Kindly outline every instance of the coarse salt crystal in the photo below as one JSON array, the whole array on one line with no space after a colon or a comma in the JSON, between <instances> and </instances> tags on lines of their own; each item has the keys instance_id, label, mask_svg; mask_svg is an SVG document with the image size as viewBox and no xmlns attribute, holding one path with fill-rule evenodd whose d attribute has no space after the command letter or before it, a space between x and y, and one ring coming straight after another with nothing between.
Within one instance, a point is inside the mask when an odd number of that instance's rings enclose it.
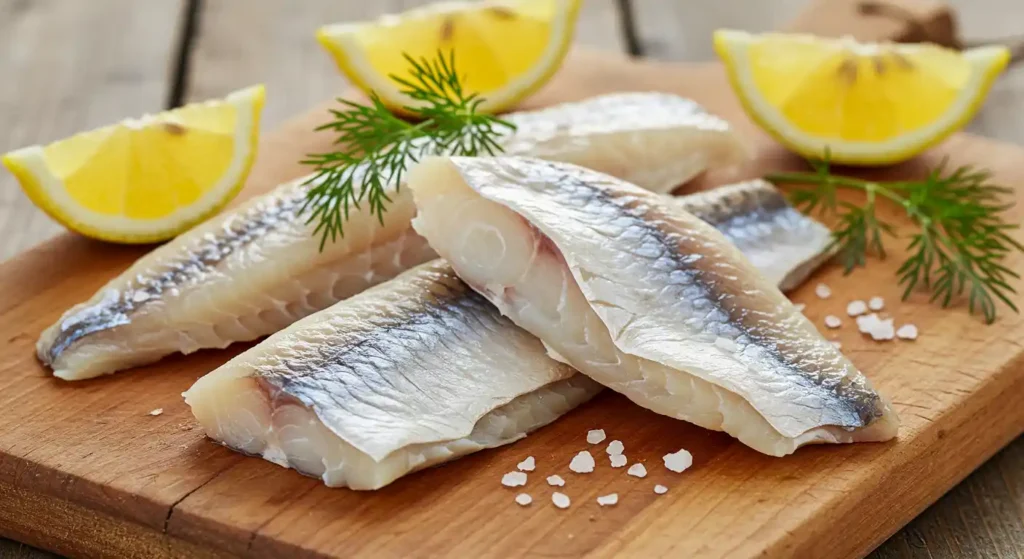
<instances>
[{"instance_id":1,"label":"coarse salt crystal","mask_svg":"<svg viewBox=\"0 0 1024 559\"><path fill-rule=\"evenodd\" d=\"M530 456L517 464L517 469L524 472L530 472L535 470L536 462L534 456Z\"/></svg>"},{"instance_id":2,"label":"coarse salt crystal","mask_svg":"<svg viewBox=\"0 0 1024 559\"><path fill-rule=\"evenodd\" d=\"M824 319L824 324L829 328L835 329L840 327L842 323L841 319L834 315L827 315Z\"/></svg>"},{"instance_id":3,"label":"coarse salt crystal","mask_svg":"<svg viewBox=\"0 0 1024 559\"><path fill-rule=\"evenodd\" d=\"M517 472L510 472L503 475L501 482L503 486L510 487L524 486L527 481L527 475L526 473L515 471Z\"/></svg>"},{"instance_id":4,"label":"coarse salt crystal","mask_svg":"<svg viewBox=\"0 0 1024 559\"><path fill-rule=\"evenodd\" d=\"M884 307L884 298L877 296L870 298L868 306L871 310L876 311L882 310Z\"/></svg>"},{"instance_id":5,"label":"coarse salt crystal","mask_svg":"<svg viewBox=\"0 0 1024 559\"><path fill-rule=\"evenodd\" d=\"M681 449L675 453L671 453L663 456L665 467L671 471L678 473L682 472L692 466L693 461L691 453L684 449Z\"/></svg>"},{"instance_id":6,"label":"coarse salt crystal","mask_svg":"<svg viewBox=\"0 0 1024 559\"><path fill-rule=\"evenodd\" d=\"M575 455L571 461L569 467L570 470L577 473L590 473L594 471L595 461L589 451L584 450Z\"/></svg>"},{"instance_id":7,"label":"coarse salt crystal","mask_svg":"<svg viewBox=\"0 0 1024 559\"><path fill-rule=\"evenodd\" d=\"M879 324L879 318L877 314L873 313L857 317L856 320L857 325L860 332L868 335L876 325Z\"/></svg>"},{"instance_id":8,"label":"coarse salt crystal","mask_svg":"<svg viewBox=\"0 0 1024 559\"><path fill-rule=\"evenodd\" d=\"M737 350L737 346L735 342L727 338L721 337L717 337L715 341L715 345L720 349L727 352L733 353Z\"/></svg>"},{"instance_id":9,"label":"coarse salt crystal","mask_svg":"<svg viewBox=\"0 0 1024 559\"><path fill-rule=\"evenodd\" d=\"M658 484L659 485L655 485L654 490L655 494L663 494L667 493L668 489L666 486Z\"/></svg>"},{"instance_id":10,"label":"coarse salt crystal","mask_svg":"<svg viewBox=\"0 0 1024 559\"><path fill-rule=\"evenodd\" d=\"M849 303L846 310L848 315L852 317L861 315L867 312L867 306L864 301L860 300L854 300Z\"/></svg>"},{"instance_id":11,"label":"coarse salt crystal","mask_svg":"<svg viewBox=\"0 0 1024 559\"><path fill-rule=\"evenodd\" d=\"M162 409L164 408L158 408L151 410L148 414L148 415L153 416L158 416L162 414L164 410Z\"/></svg>"},{"instance_id":12,"label":"coarse salt crystal","mask_svg":"<svg viewBox=\"0 0 1024 559\"><path fill-rule=\"evenodd\" d=\"M915 340L918 336L918 330L915 324L905 324L896 331L896 335L901 339L910 340Z\"/></svg>"},{"instance_id":13,"label":"coarse salt crystal","mask_svg":"<svg viewBox=\"0 0 1024 559\"><path fill-rule=\"evenodd\" d=\"M566 495L557 491L552 494L552 501L555 506L561 509L565 509L569 507L571 503L570 498Z\"/></svg>"},{"instance_id":14,"label":"coarse salt crystal","mask_svg":"<svg viewBox=\"0 0 1024 559\"><path fill-rule=\"evenodd\" d=\"M616 492L611 494L597 497L597 503L601 506L611 506L617 504L618 500L618 496Z\"/></svg>"},{"instance_id":15,"label":"coarse salt crystal","mask_svg":"<svg viewBox=\"0 0 1024 559\"><path fill-rule=\"evenodd\" d=\"M624 455L618 454L616 455L610 455L610 462L612 468L619 468L625 466L627 462L627 459Z\"/></svg>"},{"instance_id":16,"label":"coarse salt crystal","mask_svg":"<svg viewBox=\"0 0 1024 559\"><path fill-rule=\"evenodd\" d=\"M526 506L532 503L532 497L528 494L522 493L515 496L515 502L522 506Z\"/></svg>"},{"instance_id":17,"label":"coarse salt crystal","mask_svg":"<svg viewBox=\"0 0 1024 559\"><path fill-rule=\"evenodd\" d=\"M618 440L614 440L607 446L606 452L610 455L619 455L623 454L624 450L624 446L622 442Z\"/></svg>"},{"instance_id":18,"label":"coarse salt crystal","mask_svg":"<svg viewBox=\"0 0 1024 559\"><path fill-rule=\"evenodd\" d=\"M606 432L602 429L588 431L586 440L590 444L597 444L603 442L606 438Z\"/></svg>"},{"instance_id":19,"label":"coarse salt crystal","mask_svg":"<svg viewBox=\"0 0 1024 559\"><path fill-rule=\"evenodd\" d=\"M551 475L546 478L547 483L551 486L558 486L560 487L565 485L565 481L561 476L557 475Z\"/></svg>"},{"instance_id":20,"label":"coarse salt crystal","mask_svg":"<svg viewBox=\"0 0 1024 559\"><path fill-rule=\"evenodd\" d=\"M895 330L892 317L887 319L878 319L876 323L871 328L869 333L874 340L879 341L892 340L895 336Z\"/></svg>"},{"instance_id":21,"label":"coarse salt crystal","mask_svg":"<svg viewBox=\"0 0 1024 559\"><path fill-rule=\"evenodd\" d=\"M823 283L818 283L815 288L815 294L821 299L826 299L828 298L833 294L829 286Z\"/></svg>"},{"instance_id":22,"label":"coarse salt crystal","mask_svg":"<svg viewBox=\"0 0 1024 559\"><path fill-rule=\"evenodd\" d=\"M642 478L646 477L647 473L645 466L641 463L635 463L627 470L627 474L635 477Z\"/></svg>"}]
</instances>

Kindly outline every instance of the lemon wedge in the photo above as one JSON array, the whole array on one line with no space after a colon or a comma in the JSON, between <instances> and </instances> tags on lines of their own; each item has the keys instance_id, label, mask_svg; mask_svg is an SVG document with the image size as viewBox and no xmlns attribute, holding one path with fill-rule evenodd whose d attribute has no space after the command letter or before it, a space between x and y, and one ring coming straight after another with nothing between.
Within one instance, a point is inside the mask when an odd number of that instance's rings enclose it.
<instances>
[{"instance_id":1,"label":"lemon wedge","mask_svg":"<svg viewBox=\"0 0 1024 559\"><path fill-rule=\"evenodd\" d=\"M1006 68L1010 52L1002 47L981 47L960 52L928 44L862 44L849 39L829 39L807 35L769 34L755 35L740 31L720 30L714 33L714 47L726 66L732 86L750 117L790 149L806 157L822 158L828 149L832 162L865 165L892 164L913 157L965 125L982 104L995 77Z\"/></svg>"},{"instance_id":2,"label":"lemon wedge","mask_svg":"<svg viewBox=\"0 0 1024 559\"><path fill-rule=\"evenodd\" d=\"M256 154L260 116L265 96L264 86L256 86L230 94L224 99L198 103L79 134L46 146L31 146L8 153L1 160L15 176L30 199L53 218L68 228L90 237L119 243L151 243L171 238L214 214L236 195L245 181Z\"/></svg>"},{"instance_id":3,"label":"lemon wedge","mask_svg":"<svg viewBox=\"0 0 1024 559\"><path fill-rule=\"evenodd\" d=\"M404 106L414 106L418 103L403 93L389 75L409 77L409 66L405 54L417 59L435 59L438 53L454 53L458 74L467 93L479 93L485 100L478 109L483 112L497 112L512 106L547 82L559 67L571 41L581 0L493 0L481 2L446 2L434 4L395 15L386 15L374 21L328 25L317 31L317 38L333 57L343 73L365 92L374 91L389 108L400 111Z\"/></svg>"}]
</instances>

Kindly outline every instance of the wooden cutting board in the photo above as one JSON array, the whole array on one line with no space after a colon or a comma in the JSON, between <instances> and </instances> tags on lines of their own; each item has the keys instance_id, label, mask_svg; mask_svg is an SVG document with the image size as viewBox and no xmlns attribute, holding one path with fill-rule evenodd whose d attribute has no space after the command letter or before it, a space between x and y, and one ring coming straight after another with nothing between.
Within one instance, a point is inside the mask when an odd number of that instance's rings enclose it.
<instances>
[{"instance_id":1,"label":"wooden cutting board","mask_svg":"<svg viewBox=\"0 0 1024 559\"><path fill-rule=\"evenodd\" d=\"M71 305L83 300L144 252L140 249L110 246L67 234L0 266L0 534L71 556L310 556L318 554L384 557L433 556L494 556L853 557L867 553L1024 429L1024 320L1004 309L997 324L988 327L961 307L944 311L928 304L923 294L901 304L893 276L900 254L846 277L833 267L824 269L793 296L818 325L825 314L843 315L847 300L882 295L897 323L914 322L922 332L918 341L878 343L863 339L849 322L836 332L845 352L893 402L904 423L897 442L806 448L784 459L765 457L721 435L652 414L608 393L522 441L407 477L376 493L334 489L264 461L235 454L206 440L179 395L197 379L246 347L176 357L124 374L78 383L55 381L36 361L33 350L37 335ZM691 96L731 121L761 149L747 175L799 164L752 127L742 114L719 67L631 61L606 54L576 52L550 85L528 102L532 108L618 90L661 90ZM301 173L300 155L326 148L331 138L309 132L326 114L321 106L265 137L246 195L260 192ZM1024 149L960 134L917 162L875 173L885 177L915 174L947 155L954 164L971 163L991 169L1004 185L1024 184ZM650 473L642 480L610 468L601 447L593 449L600 465L592 475L573 474L566 468L591 428L604 428L612 439L623 440L629 460L645 462ZM531 454L539 464L525 489L536 501L525 509L512 502L517 491L500 486L500 476ZM572 508L554 509L544 477L556 473L566 478ZM694 467L681 475L664 470L660 457L681 447L694 453ZM621 497L616 507L598 508L594 498L614 491ZM832 286L834 297L822 301L811 293L819 280ZM655 483L670 487L665 496L652 493ZM1010 265L1024 272L1021 257ZM1021 220L1021 204L1012 217Z\"/></svg>"}]
</instances>

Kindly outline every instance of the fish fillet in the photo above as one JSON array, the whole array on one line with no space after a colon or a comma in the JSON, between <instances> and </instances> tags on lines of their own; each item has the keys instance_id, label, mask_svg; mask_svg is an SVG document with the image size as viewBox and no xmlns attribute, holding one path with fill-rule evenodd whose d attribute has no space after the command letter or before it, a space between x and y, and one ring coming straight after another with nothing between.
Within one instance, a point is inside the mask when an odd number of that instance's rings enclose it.
<instances>
[{"instance_id":1,"label":"fish fillet","mask_svg":"<svg viewBox=\"0 0 1024 559\"><path fill-rule=\"evenodd\" d=\"M183 396L210 437L231 448L322 479L326 485L376 490L404 474L483 449L507 444L552 421L595 395L602 386L549 357L539 340L514 325L456 277L448 265L440 260L421 266L296 323L197 381Z\"/></svg>"},{"instance_id":2,"label":"fish fillet","mask_svg":"<svg viewBox=\"0 0 1024 559\"><path fill-rule=\"evenodd\" d=\"M187 353L262 337L437 256L409 225L416 210L407 189L392 186L389 195L392 201L382 223L365 208L353 212L345 226L345 238L329 244L322 253L312 227L298 214L310 186L302 178L217 217L152 251L82 304L73 307L42 334L37 344L38 357L62 380L84 379L151 362L175 352ZM687 180L708 167L736 163L747 154L725 122L708 114L692 101L657 92L609 95L532 112L513 113L507 117L518 129L501 141L507 152L570 161L627 179L661 192Z\"/></svg>"},{"instance_id":3,"label":"fish fillet","mask_svg":"<svg viewBox=\"0 0 1024 559\"><path fill-rule=\"evenodd\" d=\"M429 158L410 171L409 184L420 212L413 225L463 279L521 327L539 337L555 357L653 411L727 433L760 452L776 456L788 455L804 444L887 440L895 436L899 422L889 403L873 389L868 381L718 230L682 210L677 203L606 175L572 165L525 158Z\"/></svg>"}]
</instances>

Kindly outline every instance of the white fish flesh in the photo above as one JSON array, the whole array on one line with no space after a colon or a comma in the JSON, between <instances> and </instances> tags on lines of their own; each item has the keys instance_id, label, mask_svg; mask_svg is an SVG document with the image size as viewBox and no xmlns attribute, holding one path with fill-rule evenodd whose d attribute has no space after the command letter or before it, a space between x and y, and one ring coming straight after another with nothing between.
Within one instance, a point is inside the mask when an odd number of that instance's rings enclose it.
<instances>
[{"instance_id":1,"label":"white fish flesh","mask_svg":"<svg viewBox=\"0 0 1024 559\"><path fill-rule=\"evenodd\" d=\"M389 193L392 201L382 223L364 207L353 211L345 226L345 237L320 249L319 238L299 212L310 187L302 178L217 217L151 252L102 288L88 301L72 308L42 334L37 344L38 357L62 380L84 379L151 362L175 352L187 353L259 338L437 256L409 227L415 211L408 189L393 187ZM729 165L743 159L747 152L724 121L708 114L692 101L656 92L609 95L532 112L513 113L507 117L518 129L501 141L507 152L562 160L585 165L662 192L689 179L709 166Z\"/></svg>"},{"instance_id":2,"label":"white fish flesh","mask_svg":"<svg viewBox=\"0 0 1024 559\"><path fill-rule=\"evenodd\" d=\"M231 448L322 479L327 486L377 490L405 474L476 451L510 443L551 422L597 393L603 387L570 367L549 358L539 340L512 324L484 299L461 282L447 264L439 260L421 266L296 323L197 381L183 396L209 437Z\"/></svg>"},{"instance_id":3,"label":"white fish flesh","mask_svg":"<svg viewBox=\"0 0 1024 559\"><path fill-rule=\"evenodd\" d=\"M889 440L897 434L898 420L889 403L873 389L868 381L719 231L684 211L676 203L609 176L572 165L525 158L429 158L408 174L419 211L414 226L463 279L521 327L542 339L552 355L650 410L725 432L764 454L783 456L806 444Z\"/></svg>"},{"instance_id":4,"label":"white fish flesh","mask_svg":"<svg viewBox=\"0 0 1024 559\"><path fill-rule=\"evenodd\" d=\"M375 489L409 472L482 449L512 442L590 398L601 386L547 356L541 343L500 315L497 309L457 279L446 262L427 263L390 281L302 320L198 381L184 396L209 436L227 446L322 479L328 485ZM776 228L791 224L804 231L808 225L772 217L786 202L769 184L755 182L679 199L678 204L700 215L717 216L716 223L729 223L726 234L735 234L758 253L769 252ZM805 262L787 256L790 246L782 242L768 267L784 279ZM743 228L735 224L752 211L767 216L763 221L748 220ZM439 399L447 403L439 407L434 397L446 385ZM789 262L793 269L784 270L778 262Z\"/></svg>"}]
</instances>

